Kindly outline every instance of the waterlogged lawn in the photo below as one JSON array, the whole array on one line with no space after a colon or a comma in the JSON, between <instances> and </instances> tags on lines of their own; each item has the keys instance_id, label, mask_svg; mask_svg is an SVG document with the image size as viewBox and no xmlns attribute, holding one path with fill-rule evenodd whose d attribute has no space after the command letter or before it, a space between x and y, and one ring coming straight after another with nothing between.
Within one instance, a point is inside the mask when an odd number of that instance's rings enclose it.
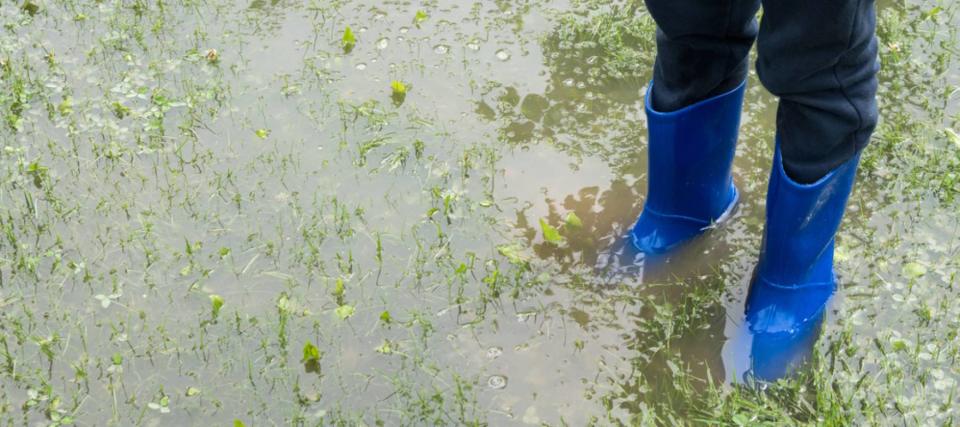
<instances>
[{"instance_id":1,"label":"waterlogged lawn","mask_svg":"<svg viewBox=\"0 0 960 427\"><path fill-rule=\"evenodd\" d=\"M880 2L882 122L865 157L836 250L842 285L811 368L799 377L759 389L742 385L730 333L741 325L744 299L759 248L776 102L751 75L735 174L744 201L732 222L689 247L665 268L651 270L636 262L622 238L641 209L646 186L645 125L641 100L654 57L653 24L641 5L587 0L545 1L130 1L21 0L0 5L0 425L392 425L879 424L957 424L960 399L960 123L959 6L947 1Z\"/></svg>"}]
</instances>

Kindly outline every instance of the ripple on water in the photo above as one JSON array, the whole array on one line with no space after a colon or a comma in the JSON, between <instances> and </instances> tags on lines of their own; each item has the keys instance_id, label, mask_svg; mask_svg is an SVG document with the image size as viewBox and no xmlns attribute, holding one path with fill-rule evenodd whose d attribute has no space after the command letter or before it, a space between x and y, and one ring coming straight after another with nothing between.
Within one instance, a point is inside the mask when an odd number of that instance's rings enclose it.
<instances>
[{"instance_id":1,"label":"ripple on water","mask_svg":"<svg viewBox=\"0 0 960 427\"><path fill-rule=\"evenodd\" d=\"M488 378L487 384L489 388L496 390L502 389L506 387L507 383L507 377L500 375L493 375Z\"/></svg>"}]
</instances>

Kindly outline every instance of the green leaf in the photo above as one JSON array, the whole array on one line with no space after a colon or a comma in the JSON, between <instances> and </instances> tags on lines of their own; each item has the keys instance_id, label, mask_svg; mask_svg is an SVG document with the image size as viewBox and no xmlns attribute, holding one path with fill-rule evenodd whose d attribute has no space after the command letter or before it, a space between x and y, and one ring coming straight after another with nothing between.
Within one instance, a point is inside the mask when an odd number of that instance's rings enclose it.
<instances>
[{"instance_id":1,"label":"green leaf","mask_svg":"<svg viewBox=\"0 0 960 427\"><path fill-rule=\"evenodd\" d=\"M283 292L278 298L276 304L277 309L281 312L287 313L291 312L292 306L291 302L288 296Z\"/></svg>"},{"instance_id":2,"label":"green leaf","mask_svg":"<svg viewBox=\"0 0 960 427\"><path fill-rule=\"evenodd\" d=\"M308 341L305 344L303 348L303 356L302 363L316 363L320 361L320 351L315 345Z\"/></svg>"},{"instance_id":3,"label":"green leaf","mask_svg":"<svg viewBox=\"0 0 960 427\"><path fill-rule=\"evenodd\" d=\"M200 394L201 390L200 389L196 387L191 386L186 389L185 395L188 397L192 397Z\"/></svg>"},{"instance_id":4,"label":"green leaf","mask_svg":"<svg viewBox=\"0 0 960 427\"><path fill-rule=\"evenodd\" d=\"M394 349L391 342L389 340L385 340L382 344L375 349L376 352L383 354L388 355L393 353Z\"/></svg>"},{"instance_id":5,"label":"green leaf","mask_svg":"<svg viewBox=\"0 0 960 427\"><path fill-rule=\"evenodd\" d=\"M497 246L498 252L509 260L512 264L525 264L528 260L527 256L522 253L523 247L518 244L510 244L508 245L501 245Z\"/></svg>"},{"instance_id":6,"label":"green leaf","mask_svg":"<svg viewBox=\"0 0 960 427\"><path fill-rule=\"evenodd\" d=\"M233 424L234 426L235 427L246 427L244 423L240 420L239 419L235 419Z\"/></svg>"},{"instance_id":7,"label":"green leaf","mask_svg":"<svg viewBox=\"0 0 960 427\"><path fill-rule=\"evenodd\" d=\"M573 212L569 212L565 220L566 226L573 228L579 228L583 226L581 219Z\"/></svg>"},{"instance_id":8,"label":"green leaf","mask_svg":"<svg viewBox=\"0 0 960 427\"><path fill-rule=\"evenodd\" d=\"M922 19L926 20L936 16L943 10L941 6L937 6L921 14L922 18Z\"/></svg>"},{"instance_id":9,"label":"green leaf","mask_svg":"<svg viewBox=\"0 0 960 427\"><path fill-rule=\"evenodd\" d=\"M385 324L390 324L393 320L391 315L388 310L387 312L386 310L381 313L379 320Z\"/></svg>"},{"instance_id":10,"label":"green leaf","mask_svg":"<svg viewBox=\"0 0 960 427\"><path fill-rule=\"evenodd\" d=\"M211 302L212 316L213 318L217 318L221 309L223 306L225 301L222 297L216 294L210 294L209 298Z\"/></svg>"},{"instance_id":11,"label":"green leaf","mask_svg":"<svg viewBox=\"0 0 960 427\"><path fill-rule=\"evenodd\" d=\"M70 115L73 111L73 100L71 96L66 96L58 106L58 110L61 116L66 116Z\"/></svg>"},{"instance_id":12,"label":"green leaf","mask_svg":"<svg viewBox=\"0 0 960 427\"><path fill-rule=\"evenodd\" d=\"M420 24L426 20L428 19L429 15L425 12L422 10L418 10L415 15L413 20L413 24L420 28Z\"/></svg>"},{"instance_id":13,"label":"green leaf","mask_svg":"<svg viewBox=\"0 0 960 427\"><path fill-rule=\"evenodd\" d=\"M113 354L112 359L112 363L117 366L121 365L123 360L122 355L118 352Z\"/></svg>"},{"instance_id":14,"label":"green leaf","mask_svg":"<svg viewBox=\"0 0 960 427\"><path fill-rule=\"evenodd\" d=\"M345 287L344 282L342 278L337 278L334 291L332 293L339 303L341 302L345 293Z\"/></svg>"},{"instance_id":15,"label":"green leaf","mask_svg":"<svg viewBox=\"0 0 960 427\"><path fill-rule=\"evenodd\" d=\"M344 31L342 36L341 45L345 53L350 53L356 44L356 39L354 34L351 28L347 26Z\"/></svg>"},{"instance_id":16,"label":"green leaf","mask_svg":"<svg viewBox=\"0 0 960 427\"><path fill-rule=\"evenodd\" d=\"M265 139L267 138L269 134L269 130L260 128L262 129L257 129L255 132L256 136L260 138L261 139Z\"/></svg>"},{"instance_id":17,"label":"green leaf","mask_svg":"<svg viewBox=\"0 0 960 427\"><path fill-rule=\"evenodd\" d=\"M39 6L35 2L28 0L22 4L21 9L26 12L31 16L35 16L40 10Z\"/></svg>"},{"instance_id":18,"label":"green leaf","mask_svg":"<svg viewBox=\"0 0 960 427\"><path fill-rule=\"evenodd\" d=\"M550 243L557 244L563 241L563 237L559 233L557 229L549 224L542 218L539 221L543 234L545 240Z\"/></svg>"},{"instance_id":19,"label":"green leaf","mask_svg":"<svg viewBox=\"0 0 960 427\"><path fill-rule=\"evenodd\" d=\"M927 271L926 267L921 264L914 262L910 262L905 265L903 269L905 275L910 278L917 278L926 275Z\"/></svg>"},{"instance_id":20,"label":"green leaf","mask_svg":"<svg viewBox=\"0 0 960 427\"><path fill-rule=\"evenodd\" d=\"M119 102L114 101L112 105L112 109L113 113L118 119L122 119L131 113L132 110L128 107L125 106Z\"/></svg>"},{"instance_id":21,"label":"green leaf","mask_svg":"<svg viewBox=\"0 0 960 427\"><path fill-rule=\"evenodd\" d=\"M344 320L352 316L355 312L355 308L350 305L345 304L338 307L335 311L336 315L342 320Z\"/></svg>"},{"instance_id":22,"label":"green leaf","mask_svg":"<svg viewBox=\"0 0 960 427\"><path fill-rule=\"evenodd\" d=\"M397 95L405 95L407 92L407 85L401 81L397 80L393 80L391 83L392 94Z\"/></svg>"},{"instance_id":23,"label":"green leaf","mask_svg":"<svg viewBox=\"0 0 960 427\"><path fill-rule=\"evenodd\" d=\"M391 83L391 89L392 91L391 98L395 106L401 105L404 101L407 93L409 89L408 85L398 80L393 80Z\"/></svg>"},{"instance_id":24,"label":"green leaf","mask_svg":"<svg viewBox=\"0 0 960 427\"><path fill-rule=\"evenodd\" d=\"M944 132L947 136L949 140L959 148L960 148L960 135L957 134L953 129L949 128L944 128Z\"/></svg>"}]
</instances>

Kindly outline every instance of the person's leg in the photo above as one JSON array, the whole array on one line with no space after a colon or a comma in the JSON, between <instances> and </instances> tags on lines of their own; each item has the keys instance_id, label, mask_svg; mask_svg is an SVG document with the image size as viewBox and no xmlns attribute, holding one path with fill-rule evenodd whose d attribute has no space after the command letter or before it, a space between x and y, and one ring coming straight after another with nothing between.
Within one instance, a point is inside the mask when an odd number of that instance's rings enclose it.
<instances>
[{"instance_id":1,"label":"person's leg","mask_svg":"<svg viewBox=\"0 0 960 427\"><path fill-rule=\"evenodd\" d=\"M669 112L727 92L739 86L746 78L749 65L748 55L758 32L755 16L760 4L759 0L645 0L648 10L657 24L657 55L653 72L656 86L652 94L653 100L652 105L657 111Z\"/></svg>"},{"instance_id":2,"label":"person's leg","mask_svg":"<svg viewBox=\"0 0 960 427\"><path fill-rule=\"evenodd\" d=\"M764 0L758 47L757 70L761 81L769 91L781 98L776 121L781 145L783 165L789 177L801 183L812 183L851 158L866 146L877 121L878 114L876 100L878 63L875 30L876 20L873 0Z\"/></svg>"},{"instance_id":3,"label":"person's leg","mask_svg":"<svg viewBox=\"0 0 960 427\"><path fill-rule=\"evenodd\" d=\"M765 228L759 263L747 298L746 317L754 337L753 364L757 375L768 380L785 373L786 368L773 370L769 361L780 359L786 342L807 339L823 317L824 306L837 288L833 265L834 240L853 186L861 150L867 143L877 120L876 94L877 84L877 44L874 33L875 18L872 0L764 0L764 10L758 42L759 54L757 67L761 80L769 90L781 98L777 118L777 139L767 196Z\"/></svg>"},{"instance_id":4,"label":"person's leg","mask_svg":"<svg viewBox=\"0 0 960 427\"><path fill-rule=\"evenodd\" d=\"M747 56L757 30L754 16L758 4L756 0L646 0L647 5L657 24L658 53L653 78L645 100L648 134L648 154L647 192L643 210L631 232L635 246L645 253L663 253L700 234L727 216L738 200L738 194L732 180L731 170L737 140L747 67Z\"/></svg>"}]
</instances>

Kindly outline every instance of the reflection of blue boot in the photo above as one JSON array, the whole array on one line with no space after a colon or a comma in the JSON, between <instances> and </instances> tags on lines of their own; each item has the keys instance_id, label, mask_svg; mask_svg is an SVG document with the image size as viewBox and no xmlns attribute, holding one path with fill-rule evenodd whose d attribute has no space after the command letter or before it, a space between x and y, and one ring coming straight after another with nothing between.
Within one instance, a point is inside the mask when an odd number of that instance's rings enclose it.
<instances>
[{"instance_id":1,"label":"reflection of blue boot","mask_svg":"<svg viewBox=\"0 0 960 427\"><path fill-rule=\"evenodd\" d=\"M788 375L808 361L820 331L824 314L822 310L820 314L808 320L808 326L796 329L793 333L787 332L777 332L773 333L761 332L753 332L750 352L750 367L744 379L746 381L759 380L767 382L773 382Z\"/></svg>"},{"instance_id":2,"label":"reflection of blue boot","mask_svg":"<svg viewBox=\"0 0 960 427\"><path fill-rule=\"evenodd\" d=\"M833 268L834 237L842 218L848 197L851 192L859 159L859 154L813 184L799 184L790 179L783 170L779 141L775 153L767 197L766 227L759 262L746 303L746 319L752 333L766 342L780 344L753 346L762 352L752 354L753 364L770 365L764 359L778 359L784 355L770 349L786 346L781 341L805 341L810 339L811 331L819 327L823 316L824 307L836 288L836 279Z\"/></svg>"},{"instance_id":3,"label":"reflection of blue boot","mask_svg":"<svg viewBox=\"0 0 960 427\"><path fill-rule=\"evenodd\" d=\"M654 82L650 84L646 96L645 107L648 124L648 192L643 210L632 231L633 241L639 250L650 253L663 252L701 233L729 214L739 197L732 181L731 170L740 121L740 114L746 82L733 90L676 111L664 113L655 111L651 105Z\"/></svg>"}]
</instances>

